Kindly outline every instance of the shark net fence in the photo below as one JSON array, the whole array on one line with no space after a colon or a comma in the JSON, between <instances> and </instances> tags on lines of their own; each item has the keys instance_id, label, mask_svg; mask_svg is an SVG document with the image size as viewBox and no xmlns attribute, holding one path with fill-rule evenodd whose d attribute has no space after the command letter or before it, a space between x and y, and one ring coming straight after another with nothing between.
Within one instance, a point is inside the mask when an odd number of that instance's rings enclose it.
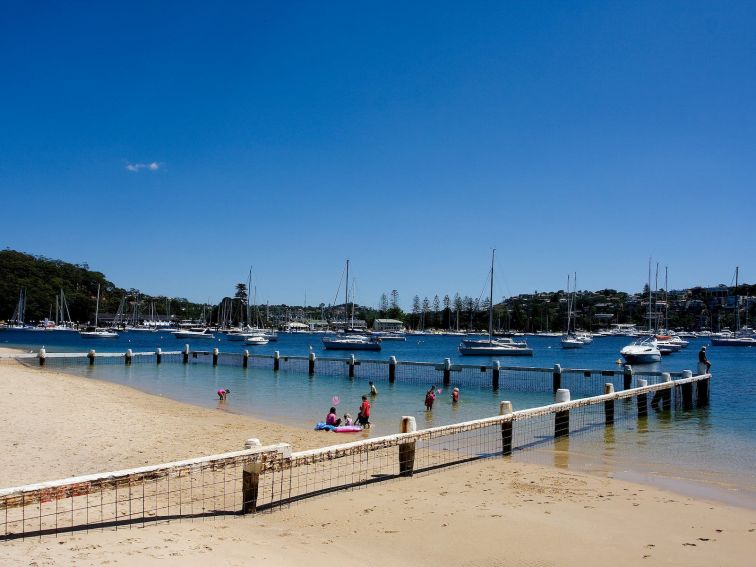
<instances>
[{"instance_id":1,"label":"shark net fence","mask_svg":"<svg viewBox=\"0 0 756 567\"><path fill-rule=\"evenodd\" d=\"M691 410L708 402L710 375L687 376L631 389L599 395L513 412L507 402L502 402L500 416L416 431L413 417L402 418L401 433L293 453L290 445L280 444L191 460L0 490L0 542L25 537L40 537L74 531L97 529L118 529L174 520L191 520L273 510L309 498L389 480L430 473L482 459L511 457L519 452L552 445L561 439L606 436L608 432L641 430L646 434L670 427L678 417L684 421Z\"/></svg>"}]
</instances>

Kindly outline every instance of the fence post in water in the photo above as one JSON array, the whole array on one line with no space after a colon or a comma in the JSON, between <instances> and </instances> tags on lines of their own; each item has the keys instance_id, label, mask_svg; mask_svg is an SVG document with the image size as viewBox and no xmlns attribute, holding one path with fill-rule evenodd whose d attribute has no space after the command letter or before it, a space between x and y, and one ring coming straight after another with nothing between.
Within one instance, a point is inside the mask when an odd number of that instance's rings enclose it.
<instances>
[{"instance_id":1,"label":"fence post in water","mask_svg":"<svg viewBox=\"0 0 756 567\"><path fill-rule=\"evenodd\" d=\"M314 352L310 350L309 356L308 373L312 376L315 372L316 360L316 356Z\"/></svg>"},{"instance_id":2,"label":"fence post in water","mask_svg":"<svg viewBox=\"0 0 756 567\"><path fill-rule=\"evenodd\" d=\"M38 356L39 358L39 365L44 367L45 363L46 355L46 351L44 347L39 350Z\"/></svg>"},{"instance_id":3,"label":"fence post in water","mask_svg":"<svg viewBox=\"0 0 756 567\"><path fill-rule=\"evenodd\" d=\"M280 368L280 354L279 350L274 352L273 365L273 370L277 372Z\"/></svg>"},{"instance_id":4,"label":"fence post in water","mask_svg":"<svg viewBox=\"0 0 756 567\"><path fill-rule=\"evenodd\" d=\"M251 462L244 465L243 469L242 488L242 513L244 514L256 512L259 489L259 485L260 475L262 471L262 463L258 462ZM255 438L246 439L245 445L245 449L253 449L262 447L260 440Z\"/></svg>"},{"instance_id":5,"label":"fence post in water","mask_svg":"<svg viewBox=\"0 0 756 567\"><path fill-rule=\"evenodd\" d=\"M687 410L692 408L693 404L693 390L691 381L681 385L682 403L683 408ZM688 379L692 377L692 371L688 370L683 370L682 375L682 379Z\"/></svg>"},{"instance_id":6,"label":"fence post in water","mask_svg":"<svg viewBox=\"0 0 756 567\"><path fill-rule=\"evenodd\" d=\"M495 391L499 389L500 373L500 361L497 360L493 362L492 373L492 389Z\"/></svg>"},{"instance_id":7,"label":"fence post in water","mask_svg":"<svg viewBox=\"0 0 756 567\"><path fill-rule=\"evenodd\" d=\"M512 453L512 437L513 423L511 419L501 422L502 453L502 456L510 456ZM499 415L505 416L512 414L512 404L509 400L500 402Z\"/></svg>"},{"instance_id":8,"label":"fence post in water","mask_svg":"<svg viewBox=\"0 0 756 567\"><path fill-rule=\"evenodd\" d=\"M213 349L212 354L212 363L213 367L218 365L219 354L219 350L217 347Z\"/></svg>"},{"instance_id":9,"label":"fence post in water","mask_svg":"<svg viewBox=\"0 0 756 567\"><path fill-rule=\"evenodd\" d=\"M89 360L89 365L94 365L94 364L96 353L94 349L90 349L90 350L87 355L87 356Z\"/></svg>"},{"instance_id":10,"label":"fence post in water","mask_svg":"<svg viewBox=\"0 0 756 567\"><path fill-rule=\"evenodd\" d=\"M647 417L648 413L647 394L643 393L637 396L637 410L638 418ZM646 379L638 379L638 388L642 388L647 387L648 383Z\"/></svg>"},{"instance_id":11,"label":"fence post in water","mask_svg":"<svg viewBox=\"0 0 756 567\"><path fill-rule=\"evenodd\" d=\"M553 372L553 392L556 393L561 387L561 380L562 370L560 364L555 364Z\"/></svg>"},{"instance_id":12,"label":"fence post in water","mask_svg":"<svg viewBox=\"0 0 756 567\"><path fill-rule=\"evenodd\" d=\"M189 360L189 352L190 352L188 343L187 345L186 343L183 350L183 364L187 364Z\"/></svg>"},{"instance_id":13,"label":"fence post in water","mask_svg":"<svg viewBox=\"0 0 756 567\"><path fill-rule=\"evenodd\" d=\"M666 384L668 387L664 389L656 391L651 401L651 408L657 408L661 401L661 410L669 410L671 405L671 390L669 386L672 381L670 373L662 373L662 383Z\"/></svg>"},{"instance_id":14,"label":"fence post in water","mask_svg":"<svg viewBox=\"0 0 756 567\"><path fill-rule=\"evenodd\" d=\"M249 354L249 350L245 349L243 352L242 364L244 369L248 368Z\"/></svg>"},{"instance_id":15,"label":"fence post in water","mask_svg":"<svg viewBox=\"0 0 756 567\"><path fill-rule=\"evenodd\" d=\"M162 360L162 352L161 348L157 347L155 352L156 358L156 364L161 364Z\"/></svg>"},{"instance_id":16,"label":"fence post in water","mask_svg":"<svg viewBox=\"0 0 756 567\"><path fill-rule=\"evenodd\" d=\"M615 401L612 399L604 402L605 421L605 425L614 425L614 419ZM614 394L615 391L613 383L605 383L604 390L604 395Z\"/></svg>"},{"instance_id":17,"label":"fence post in water","mask_svg":"<svg viewBox=\"0 0 756 567\"><path fill-rule=\"evenodd\" d=\"M389 383L392 384L395 382L396 376L396 372L397 360L395 356L391 356L389 359Z\"/></svg>"},{"instance_id":18,"label":"fence post in water","mask_svg":"<svg viewBox=\"0 0 756 567\"><path fill-rule=\"evenodd\" d=\"M569 436L569 431L570 427L569 422L569 409L555 412L554 432L555 438ZM567 389L558 389L556 393L555 400L556 403L570 402L570 391Z\"/></svg>"},{"instance_id":19,"label":"fence post in water","mask_svg":"<svg viewBox=\"0 0 756 567\"><path fill-rule=\"evenodd\" d=\"M632 385L632 381L633 371L631 365L625 365L623 371L623 389L625 390L630 389Z\"/></svg>"},{"instance_id":20,"label":"fence post in water","mask_svg":"<svg viewBox=\"0 0 756 567\"><path fill-rule=\"evenodd\" d=\"M349 378L354 378L355 370L355 356L353 353L348 360L348 365L349 367L348 372Z\"/></svg>"},{"instance_id":21,"label":"fence post in water","mask_svg":"<svg viewBox=\"0 0 756 567\"><path fill-rule=\"evenodd\" d=\"M400 476L412 476L414 467L416 441L399 444L399 466ZM400 429L400 433L411 433L416 431L416 421L414 416L403 416L401 420Z\"/></svg>"},{"instance_id":22,"label":"fence post in water","mask_svg":"<svg viewBox=\"0 0 756 567\"><path fill-rule=\"evenodd\" d=\"M131 365L133 356L132 349L127 349L126 353L125 354L125 364L127 365Z\"/></svg>"},{"instance_id":23,"label":"fence post in water","mask_svg":"<svg viewBox=\"0 0 756 567\"><path fill-rule=\"evenodd\" d=\"M450 358L445 358L443 365L443 385L447 387L450 383L451 362Z\"/></svg>"}]
</instances>

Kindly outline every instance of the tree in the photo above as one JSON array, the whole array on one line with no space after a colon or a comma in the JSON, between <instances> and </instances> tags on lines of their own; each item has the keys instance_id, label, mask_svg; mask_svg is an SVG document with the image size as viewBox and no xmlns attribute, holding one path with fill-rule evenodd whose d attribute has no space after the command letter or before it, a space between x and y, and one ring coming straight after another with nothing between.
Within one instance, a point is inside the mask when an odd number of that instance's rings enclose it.
<instances>
[{"instance_id":1,"label":"tree","mask_svg":"<svg viewBox=\"0 0 756 567\"><path fill-rule=\"evenodd\" d=\"M421 310L421 305L419 296L415 295L413 299L412 306L412 311L413 317L415 321L415 327Z\"/></svg>"},{"instance_id":2,"label":"tree","mask_svg":"<svg viewBox=\"0 0 756 567\"><path fill-rule=\"evenodd\" d=\"M433 299L432 303L433 313L434 311L433 326L435 327L439 326L438 317L440 309L440 300L437 294L436 294Z\"/></svg>"},{"instance_id":3,"label":"tree","mask_svg":"<svg viewBox=\"0 0 756 567\"><path fill-rule=\"evenodd\" d=\"M388 310L389 305L389 301L386 293L382 293L380 297L379 304L379 310L383 316L384 315L385 315Z\"/></svg>"},{"instance_id":4,"label":"tree","mask_svg":"<svg viewBox=\"0 0 756 567\"><path fill-rule=\"evenodd\" d=\"M399 295L398 290L394 289L391 291L390 298L390 307L395 310L399 309Z\"/></svg>"}]
</instances>

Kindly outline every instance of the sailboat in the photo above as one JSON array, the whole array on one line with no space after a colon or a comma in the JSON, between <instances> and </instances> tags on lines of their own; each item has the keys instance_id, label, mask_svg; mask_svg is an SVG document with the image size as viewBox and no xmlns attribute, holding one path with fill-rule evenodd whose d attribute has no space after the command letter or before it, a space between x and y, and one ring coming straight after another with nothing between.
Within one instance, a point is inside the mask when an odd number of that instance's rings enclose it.
<instances>
[{"instance_id":1,"label":"sailboat","mask_svg":"<svg viewBox=\"0 0 756 567\"><path fill-rule=\"evenodd\" d=\"M95 320L94 328L90 328L84 331L79 331L80 336L83 338L118 338L119 335L115 332L105 329L99 329L97 326L98 322L100 293L100 286L98 283L96 309Z\"/></svg>"},{"instance_id":2,"label":"sailboat","mask_svg":"<svg viewBox=\"0 0 756 567\"><path fill-rule=\"evenodd\" d=\"M565 335L561 337L560 342L563 349L571 349L582 348L585 343L578 337L575 332L571 332L571 322L573 318L573 310L575 299L575 295L570 290L570 277L568 274L567 291L567 326ZM576 290L576 275L573 284Z\"/></svg>"},{"instance_id":3,"label":"sailboat","mask_svg":"<svg viewBox=\"0 0 756 567\"><path fill-rule=\"evenodd\" d=\"M739 282L739 267L736 267L735 278L735 290L736 288L735 305L736 321L735 332L728 336L711 336L711 342L712 346L756 346L756 334L748 326L741 328L740 321L740 297L737 293L737 289Z\"/></svg>"},{"instance_id":4,"label":"sailboat","mask_svg":"<svg viewBox=\"0 0 756 567\"><path fill-rule=\"evenodd\" d=\"M651 278L651 262L649 259L649 275L648 279L649 295L649 336L643 337L621 349L620 354L628 364L647 364L659 362L661 359L661 352L657 345L657 341L654 335L652 327L652 293L650 284Z\"/></svg>"},{"instance_id":5,"label":"sailboat","mask_svg":"<svg viewBox=\"0 0 756 567\"><path fill-rule=\"evenodd\" d=\"M352 310L352 329L347 328L347 316L349 308L349 259L346 262L346 278L345 293L344 316L345 332L343 336L327 336L322 338L324 348L328 350L354 350L377 351L381 351L381 342L380 338L374 336L370 337L356 334L352 334L354 325L353 322L354 313Z\"/></svg>"},{"instance_id":6,"label":"sailboat","mask_svg":"<svg viewBox=\"0 0 756 567\"><path fill-rule=\"evenodd\" d=\"M488 340L468 340L461 342L458 349L461 355L466 356L533 356L533 350L528 347L526 343L515 343L510 339L507 341L493 338L493 285L495 258L495 248L492 255L490 278L489 315L488 336Z\"/></svg>"}]
</instances>

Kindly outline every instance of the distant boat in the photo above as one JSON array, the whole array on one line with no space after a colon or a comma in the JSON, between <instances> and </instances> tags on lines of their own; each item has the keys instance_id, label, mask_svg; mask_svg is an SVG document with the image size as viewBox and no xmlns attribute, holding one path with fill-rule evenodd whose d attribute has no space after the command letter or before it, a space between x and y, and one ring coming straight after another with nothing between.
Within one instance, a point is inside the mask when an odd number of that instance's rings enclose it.
<instances>
[{"instance_id":1,"label":"distant boat","mask_svg":"<svg viewBox=\"0 0 756 567\"><path fill-rule=\"evenodd\" d=\"M488 339L464 339L460 344L458 348L461 355L466 356L533 356L533 350L527 347L527 343L516 343L509 338L509 342L505 342L507 339L493 339L493 287L495 252L494 248L492 256L490 279L489 316Z\"/></svg>"},{"instance_id":2,"label":"distant boat","mask_svg":"<svg viewBox=\"0 0 756 567\"><path fill-rule=\"evenodd\" d=\"M90 327L83 331L79 331L80 336L83 338L93 339L106 338L118 338L118 333L107 329L101 329L97 327L98 322L100 293L100 285L98 284L97 292L96 307L95 322L94 327Z\"/></svg>"},{"instance_id":3,"label":"distant boat","mask_svg":"<svg viewBox=\"0 0 756 567\"><path fill-rule=\"evenodd\" d=\"M586 344L572 329L573 313L573 309L575 301L576 291L576 273L574 280L575 291L571 292L570 289L570 276L568 273L567 292L567 322L566 333L560 337L560 342L563 349L575 349L582 348Z\"/></svg>"},{"instance_id":4,"label":"distant boat","mask_svg":"<svg viewBox=\"0 0 756 567\"><path fill-rule=\"evenodd\" d=\"M376 337L369 337L357 335L345 335L341 336L323 337L322 341L325 349L330 350L354 350L377 351L381 351L381 345L380 338Z\"/></svg>"},{"instance_id":5,"label":"distant boat","mask_svg":"<svg viewBox=\"0 0 756 567\"><path fill-rule=\"evenodd\" d=\"M722 332L717 335L711 335L711 342L712 346L756 346L756 332L747 326L748 321L746 316L746 326L740 327L740 296L738 296L736 290L735 303L736 323L735 332ZM735 280L735 288L737 291L739 274L739 267L736 267ZM748 312L748 305L746 309L746 315Z\"/></svg>"},{"instance_id":6,"label":"distant boat","mask_svg":"<svg viewBox=\"0 0 756 567\"><path fill-rule=\"evenodd\" d=\"M215 337L211 330L206 328L189 328L191 329L180 330L172 332L175 337L181 339L214 339Z\"/></svg>"},{"instance_id":7,"label":"distant boat","mask_svg":"<svg viewBox=\"0 0 756 567\"><path fill-rule=\"evenodd\" d=\"M265 345L269 343L268 339L261 335L254 335L247 337L244 341L246 345L255 346L261 346Z\"/></svg>"}]
</instances>

